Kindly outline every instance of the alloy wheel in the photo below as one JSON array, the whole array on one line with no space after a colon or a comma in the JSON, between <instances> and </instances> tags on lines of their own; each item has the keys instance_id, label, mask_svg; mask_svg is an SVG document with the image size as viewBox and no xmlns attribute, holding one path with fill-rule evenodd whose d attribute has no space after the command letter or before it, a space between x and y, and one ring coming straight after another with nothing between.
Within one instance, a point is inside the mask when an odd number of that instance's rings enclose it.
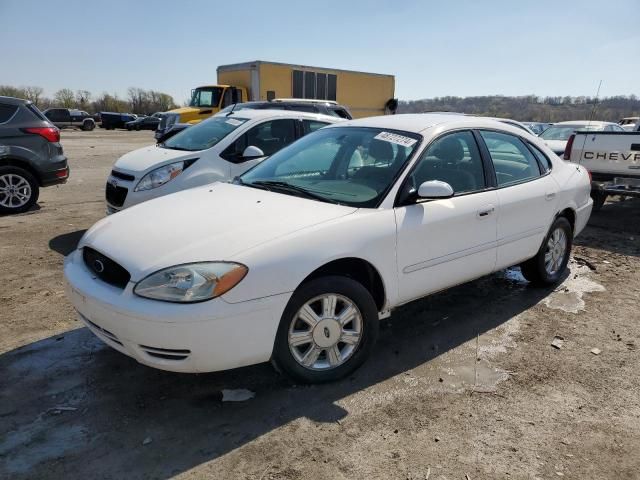
<instances>
[{"instance_id":1,"label":"alloy wheel","mask_svg":"<svg viewBox=\"0 0 640 480\"><path fill-rule=\"evenodd\" d=\"M567 237L563 228L556 228L550 236L548 240L544 257L545 267L547 274L554 275L560 270L566 255L567 249Z\"/></svg>"},{"instance_id":2,"label":"alloy wheel","mask_svg":"<svg viewBox=\"0 0 640 480\"><path fill-rule=\"evenodd\" d=\"M31 184L23 177L13 173L8 173L0 176L0 206L12 209L23 207L30 199L32 194Z\"/></svg>"},{"instance_id":3,"label":"alloy wheel","mask_svg":"<svg viewBox=\"0 0 640 480\"><path fill-rule=\"evenodd\" d=\"M335 368L343 364L350 359L355 352L362 337L363 331L363 322L361 312L353 301L346 297L338 294L328 293L313 298L306 302L298 311L291 322L288 333L288 340L289 348L296 362L309 370L326 370Z\"/></svg>"}]
</instances>

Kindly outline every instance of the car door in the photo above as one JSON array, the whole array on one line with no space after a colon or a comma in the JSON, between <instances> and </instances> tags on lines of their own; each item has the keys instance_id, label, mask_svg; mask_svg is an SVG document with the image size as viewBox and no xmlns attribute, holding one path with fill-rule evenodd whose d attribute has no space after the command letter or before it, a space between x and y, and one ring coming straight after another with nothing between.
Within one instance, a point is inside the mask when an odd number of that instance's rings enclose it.
<instances>
[{"instance_id":1,"label":"car door","mask_svg":"<svg viewBox=\"0 0 640 480\"><path fill-rule=\"evenodd\" d=\"M430 180L439 180L449 183L454 191L454 196L448 199L419 201L397 206L395 210L397 234L397 255L400 301L405 302L492 272L496 261L496 232L498 212L497 194L492 185L488 170L473 133L469 129L446 134L430 144L406 179L401 191L416 191L421 183Z\"/></svg>"},{"instance_id":2,"label":"car door","mask_svg":"<svg viewBox=\"0 0 640 480\"><path fill-rule=\"evenodd\" d=\"M273 119L255 125L243 134L221 153L221 157L230 162L230 179L241 174L269 156L295 141L296 137L296 119ZM242 156L244 151L248 146L253 146L259 148L265 155L265 157L246 159Z\"/></svg>"},{"instance_id":3,"label":"car door","mask_svg":"<svg viewBox=\"0 0 640 480\"><path fill-rule=\"evenodd\" d=\"M496 178L499 212L497 220L497 239L498 243L496 269L505 268L519 263L534 256L538 250L556 213L558 185L545 167L537 159L528 143L516 135L498 131L480 130L480 135L483 145L491 159Z\"/></svg>"}]
</instances>

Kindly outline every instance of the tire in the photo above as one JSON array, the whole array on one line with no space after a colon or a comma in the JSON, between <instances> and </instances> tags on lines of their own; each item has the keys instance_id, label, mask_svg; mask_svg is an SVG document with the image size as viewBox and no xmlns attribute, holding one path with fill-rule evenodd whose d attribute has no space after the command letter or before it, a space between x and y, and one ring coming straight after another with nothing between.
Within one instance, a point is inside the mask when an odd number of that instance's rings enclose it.
<instances>
[{"instance_id":1,"label":"tire","mask_svg":"<svg viewBox=\"0 0 640 480\"><path fill-rule=\"evenodd\" d=\"M608 195L606 193L599 191L592 191L591 193L591 197L593 200L593 211L599 211L602 207L606 201Z\"/></svg>"},{"instance_id":2,"label":"tire","mask_svg":"<svg viewBox=\"0 0 640 480\"><path fill-rule=\"evenodd\" d=\"M535 286L548 286L556 284L561 279L569 260L572 246L573 232L570 224L566 217L560 216L553 223L541 247L536 256L525 262L520 265L523 276Z\"/></svg>"},{"instance_id":3,"label":"tire","mask_svg":"<svg viewBox=\"0 0 640 480\"><path fill-rule=\"evenodd\" d=\"M27 211L37 202L39 195L39 184L31 173L19 167L9 166L0 166L0 213L10 214L21 213ZM12 186L12 194L7 190Z\"/></svg>"},{"instance_id":4,"label":"tire","mask_svg":"<svg viewBox=\"0 0 640 480\"><path fill-rule=\"evenodd\" d=\"M140 126L137 126L135 127L136 131L140 131Z\"/></svg>"},{"instance_id":5,"label":"tire","mask_svg":"<svg viewBox=\"0 0 640 480\"><path fill-rule=\"evenodd\" d=\"M92 122L84 122L82 126L82 130L85 131L91 131L95 128L95 124Z\"/></svg>"},{"instance_id":6,"label":"tire","mask_svg":"<svg viewBox=\"0 0 640 480\"><path fill-rule=\"evenodd\" d=\"M349 278L340 276L326 276L308 282L300 286L293 294L282 316L275 340L272 361L275 368L301 383L321 383L335 381L350 374L360 366L370 354L376 342L379 330L378 314L375 302L368 290L361 284ZM347 313L347 306L351 309L349 319L341 327L337 317ZM289 338L291 333L298 338L299 346L290 346ZM303 366L302 361L306 358L315 361L311 366ZM322 310L326 304L333 315L324 316ZM309 308L315 316L309 314ZM349 339L342 343L340 339ZM312 321L304 320L303 316ZM310 326L315 321L315 327ZM335 299L332 304L330 298Z\"/></svg>"}]
</instances>

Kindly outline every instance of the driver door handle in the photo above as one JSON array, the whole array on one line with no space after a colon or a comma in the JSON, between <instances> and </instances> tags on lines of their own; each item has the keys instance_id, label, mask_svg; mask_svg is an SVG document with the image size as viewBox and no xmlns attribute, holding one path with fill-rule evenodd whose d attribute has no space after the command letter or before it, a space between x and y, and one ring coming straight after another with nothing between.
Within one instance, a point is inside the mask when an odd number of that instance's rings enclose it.
<instances>
[{"instance_id":1,"label":"driver door handle","mask_svg":"<svg viewBox=\"0 0 640 480\"><path fill-rule=\"evenodd\" d=\"M545 195L545 199L547 200L551 200L555 198L556 194L556 192L547 192Z\"/></svg>"}]
</instances>

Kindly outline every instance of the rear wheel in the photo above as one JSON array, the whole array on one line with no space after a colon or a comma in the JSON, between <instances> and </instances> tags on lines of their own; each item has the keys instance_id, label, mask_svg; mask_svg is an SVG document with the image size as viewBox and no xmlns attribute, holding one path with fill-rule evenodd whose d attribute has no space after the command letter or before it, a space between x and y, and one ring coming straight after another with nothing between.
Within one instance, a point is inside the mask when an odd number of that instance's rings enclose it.
<instances>
[{"instance_id":1,"label":"rear wheel","mask_svg":"<svg viewBox=\"0 0 640 480\"><path fill-rule=\"evenodd\" d=\"M362 364L371 352L378 335L378 315L375 303L370 293L359 283L349 278L338 276L328 276L313 280L301 286L292 296L283 314L277 333L272 360L276 367L296 380L305 383L319 383L337 380L351 373Z\"/></svg>"},{"instance_id":2,"label":"rear wheel","mask_svg":"<svg viewBox=\"0 0 640 480\"><path fill-rule=\"evenodd\" d=\"M537 255L531 259L521 264L521 270L524 277L534 285L544 286L556 284L561 278L565 270L569 260L572 244L573 233L569 221L564 217L558 217L552 225Z\"/></svg>"},{"instance_id":3,"label":"rear wheel","mask_svg":"<svg viewBox=\"0 0 640 480\"><path fill-rule=\"evenodd\" d=\"M37 201L39 194L39 187L37 182L31 173L19 167L9 166L0 166L0 213L21 213L26 211L32 207Z\"/></svg>"}]
</instances>

